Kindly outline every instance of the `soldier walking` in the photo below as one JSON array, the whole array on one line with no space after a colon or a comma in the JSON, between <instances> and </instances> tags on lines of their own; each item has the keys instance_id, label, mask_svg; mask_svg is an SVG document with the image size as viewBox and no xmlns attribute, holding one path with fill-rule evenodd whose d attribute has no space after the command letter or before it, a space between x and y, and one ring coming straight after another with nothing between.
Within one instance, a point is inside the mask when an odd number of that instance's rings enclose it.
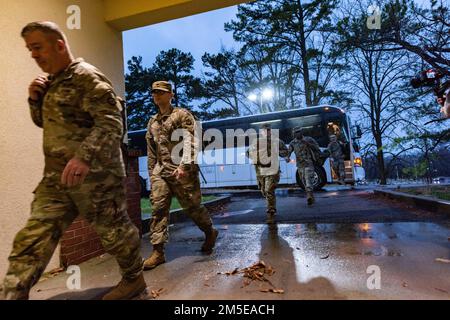
<instances>
[{"instance_id":1,"label":"soldier walking","mask_svg":"<svg viewBox=\"0 0 450 320\"><path fill-rule=\"evenodd\" d=\"M31 208L31 215L24 228L17 233L9 259L9 267L3 284L5 299L28 299L30 289L39 280L56 248L59 240L68 226L80 214L95 228L106 251L115 257L120 267L122 278L119 284L102 298L106 300L134 298L146 289L142 271L142 259L140 253L140 237L137 229L131 222L127 213L125 191L122 181L125 176L125 168L120 146L123 136L122 107L109 80L96 68L80 59L73 58L65 35L54 22L33 22L24 27L21 34L32 57L43 71L50 75L37 77L29 87L29 106L33 122L43 130L43 146L45 158L44 177L34 192L34 198Z\"/></svg>"},{"instance_id":2,"label":"soldier walking","mask_svg":"<svg viewBox=\"0 0 450 320\"><path fill-rule=\"evenodd\" d=\"M339 184L345 184L345 168L344 155L341 142L338 141L336 135L330 135L329 138L330 138L330 142L327 148L329 150L332 160L332 164L333 170L336 174L338 176L338 180Z\"/></svg>"},{"instance_id":3,"label":"soldier walking","mask_svg":"<svg viewBox=\"0 0 450 320\"><path fill-rule=\"evenodd\" d=\"M320 154L320 149L318 144L313 138L308 136L304 136L302 129L299 127L293 128L294 139L289 143L288 150L288 159L294 151L296 158L296 162L297 168L299 175L303 182L307 196L307 204L312 205L315 201L313 193L314 164L318 159L315 158Z\"/></svg>"},{"instance_id":4,"label":"soldier walking","mask_svg":"<svg viewBox=\"0 0 450 320\"><path fill-rule=\"evenodd\" d=\"M144 270L152 269L165 262L164 246L168 241L169 214L172 196L177 198L184 211L205 234L205 240L201 248L201 252L212 253L219 232L212 225L212 221L207 210L201 203L201 195L199 175L199 169L196 160L198 145L195 140L195 132L196 124L195 119L190 112L182 108L175 108L170 104L174 95L171 84L166 81L157 81L152 84L152 95L155 103L160 111L149 120L146 136L148 157L148 168L151 185L151 192L150 199L152 206L152 216L150 226L150 239L153 246L153 251L150 257L144 261ZM172 134L177 130L182 130L184 135L184 147L181 159L175 159L179 156L173 152L179 142L171 140Z\"/></svg>"},{"instance_id":5,"label":"soldier walking","mask_svg":"<svg viewBox=\"0 0 450 320\"><path fill-rule=\"evenodd\" d=\"M246 153L247 157L251 159L255 167L258 186L267 203L267 222L271 224L277 211L276 208L276 199L275 190L280 179L280 168L278 155L284 158L288 156L288 151L286 145L282 140L277 138L272 135L270 124L264 124L261 128L259 137L253 140Z\"/></svg>"}]
</instances>

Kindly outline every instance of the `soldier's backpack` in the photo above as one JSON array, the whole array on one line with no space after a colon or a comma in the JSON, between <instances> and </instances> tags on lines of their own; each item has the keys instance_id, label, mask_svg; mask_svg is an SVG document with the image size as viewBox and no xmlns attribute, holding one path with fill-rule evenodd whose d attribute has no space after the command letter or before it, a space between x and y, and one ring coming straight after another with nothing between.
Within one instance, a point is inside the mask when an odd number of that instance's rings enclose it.
<instances>
[{"instance_id":1,"label":"soldier's backpack","mask_svg":"<svg viewBox=\"0 0 450 320\"><path fill-rule=\"evenodd\" d=\"M326 160L330 155L330 152L327 150L322 151L319 146L317 142L312 138L308 137L305 137L304 140L307 144L308 145L311 152L312 159L315 165L318 166L323 166L323 165Z\"/></svg>"}]
</instances>

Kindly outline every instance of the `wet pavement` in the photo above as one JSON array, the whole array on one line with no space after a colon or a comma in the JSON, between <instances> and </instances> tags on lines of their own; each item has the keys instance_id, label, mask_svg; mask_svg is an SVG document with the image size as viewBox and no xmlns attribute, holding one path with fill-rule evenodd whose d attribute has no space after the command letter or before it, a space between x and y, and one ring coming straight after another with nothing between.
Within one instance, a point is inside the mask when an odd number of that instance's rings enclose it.
<instances>
[{"instance_id":1,"label":"wet pavement","mask_svg":"<svg viewBox=\"0 0 450 320\"><path fill-rule=\"evenodd\" d=\"M278 196L277 224L265 224L265 203L259 195L233 197L233 201L214 216L214 222L220 233L215 251L210 257L199 252L203 239L202 233L191 223L180 224L171 227L170 241L166 248L167 262L144 274L150 291L164 289L157 299L254 299L261 300L284 299L294 300L303 299L450 299L450 263L445 262L450 258L450 223L447 218L406 207L374 197L370 192L363 190L348 191L330 191L317 194L317 203L311 208L307 207L303 192ZM35 299L96 299L110 286L120 280L117 265L108 254L81 265L81 290L69 291L65 285L70 274L63 273L39 282L33 289L30 298ZM250 280L241 273L228 274L251 266L261 260L274 270L274 274L265 276L266 281ZM143 255L148 256L152 250L147 240L143 239ZM268 289L281 289L284 293L261 292Z\"/></svg>"}]
</instances>

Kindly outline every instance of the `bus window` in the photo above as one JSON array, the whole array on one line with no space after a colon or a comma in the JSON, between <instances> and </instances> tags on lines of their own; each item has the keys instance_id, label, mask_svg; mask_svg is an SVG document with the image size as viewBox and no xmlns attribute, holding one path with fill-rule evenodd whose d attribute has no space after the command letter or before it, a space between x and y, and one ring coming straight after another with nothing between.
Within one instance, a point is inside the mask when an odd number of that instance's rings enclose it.
<instances>
[{"instance_id":1,"label":"bus window","mask_svg":"<svg viewBox=\"0 0 450 320\"><path fill-rule=\"evenodd\" d=\"M305 136L309 136L313 138L318 142L321 147L327 147L328 140L324 135L322 123L322 117L319 113L318 115L310 115L301 117L297 117L285 119L284 128L280 132L280 138L288 144L293 138L292 130L296 127L301 127Z\"/></svg>"}]
</instances>

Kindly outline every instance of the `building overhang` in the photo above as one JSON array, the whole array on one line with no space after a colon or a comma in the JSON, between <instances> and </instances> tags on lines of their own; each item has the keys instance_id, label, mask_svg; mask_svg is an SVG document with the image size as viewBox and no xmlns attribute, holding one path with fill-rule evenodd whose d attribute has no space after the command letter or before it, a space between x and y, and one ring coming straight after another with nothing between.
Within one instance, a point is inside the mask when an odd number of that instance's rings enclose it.
<instances>
[{"instance_id":1,"label":"building overhang","mask_svg":"<svg viewBox=\"0 0 450 320\"><path fill-rule=\"evenodd\" d=\"M105 12L105 21L117 30L123 31L163 22L192 15L214 10L247 2L249 0L131 0L127 1L121 0L104 0Z\"/></svg>"}]
</instances>

